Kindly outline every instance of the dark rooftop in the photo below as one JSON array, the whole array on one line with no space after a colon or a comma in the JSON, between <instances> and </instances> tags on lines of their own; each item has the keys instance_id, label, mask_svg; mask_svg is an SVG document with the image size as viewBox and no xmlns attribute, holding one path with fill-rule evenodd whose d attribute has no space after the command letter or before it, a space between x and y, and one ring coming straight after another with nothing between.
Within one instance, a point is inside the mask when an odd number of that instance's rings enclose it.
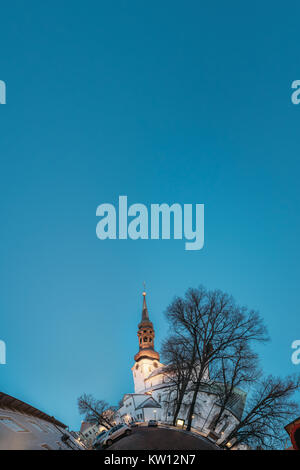
<instances>
[{"instance_id":1,"label":"dark rooftop","mask_svg":"<svg viewBox=\"0 0 300 470\"><path fill-rule=\"evenodd\" d=\"M17 411L28 415L33 416L54 424L63 428L66 428L67 426L54 418L32 406L18 399L4 393L0 391L0 409L9 409L13 411Z\"/></svg>"}]
</instances>

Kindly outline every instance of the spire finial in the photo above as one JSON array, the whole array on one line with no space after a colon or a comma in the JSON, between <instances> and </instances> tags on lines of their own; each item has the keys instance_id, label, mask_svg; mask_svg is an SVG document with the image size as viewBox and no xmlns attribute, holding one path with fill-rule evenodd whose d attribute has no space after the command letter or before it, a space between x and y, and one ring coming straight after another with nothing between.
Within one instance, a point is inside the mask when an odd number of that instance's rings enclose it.
<instances>
[{"instance_id":1,"label":"spire finial","mask_svg":"<svg viewBox=\"0 0 300 470\"><path fill-rule=\"evenodd\" d=\"M143 302L142 317L142 321L149 321L149 316L146 301L146 290L145 281L144 284L144 290L142 294L143 296Z\"/></svg>"}]
</instances>

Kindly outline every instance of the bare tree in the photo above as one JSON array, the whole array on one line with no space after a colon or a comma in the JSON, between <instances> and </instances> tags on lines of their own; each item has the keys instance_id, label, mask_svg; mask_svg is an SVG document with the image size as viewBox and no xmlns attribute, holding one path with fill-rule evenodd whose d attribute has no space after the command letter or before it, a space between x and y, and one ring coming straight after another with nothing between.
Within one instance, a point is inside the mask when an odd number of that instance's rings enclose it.
<instances>
[{"instance_id":1,"label":"bare tree","mask_svg":"<svg viewBox=\"0 0 300 470\"><path fill-rule=\"evenodd\" d=\"M183 340L183 338L174 337L170 337L163 343L162 350L162 354L166 362L170 365L164 370L164 374L167 378L173 393L175 391L175 397L173 403L173 425L175 426L178 415L188 386L192 380L195 367L196 354L195 345L192 343L192 349L189 348L190 343Z\"/></svg>"},{"instance_id":2,"label":"bare tree","mask_svg":"<svg viewBox=\"0 0 300 470\"><path fill-rule=\"evenodd\" d=\"M249 400L243 417L239 424L235 427L223 442L221 446L230 448L240 443L245 443L254 448L274 449L279 447L282 448L285 440L284 425L296 415L299 414L299 405L292 401L293 394L300 389L300 377L290 377L284 379L272 376L268 376L258 384Z\"/></svg>"},{"instance_id":3,"label":"bare tree","mask_svg":"<svg viewBox=\"0 0 300 470\"><path fill-rule=\"evenodd\" d=\"M232 352L233 354L228 357L223 357L218 361L216 361L216 376L217 380L214 384L214 390L217 394L218 398L218 403L220 407L218 413L214 416L212 430L215 430L223 415L230 401L234 396L236 388L252 385L258 380L261 375L261 373L258 367L258 355L252 351L247 343L241 342L234 345Z\"/></svg>"},{"instance_id":4,"label":"bare tree","mask_svg":"<svg viewBox=\"0 0 300 470\"><path fill-rule=\"evenodd\" d=\"M189 345L189 350L195 349L196 363L192 400L189 408L187 430L191 429L192 418L197 398L201 385L207 382L211 370L213 370L214 362L226 358L233 357L235 348L242 343L250 345L253 341L267 341L266 329L258 312L237 305L232 297L218 290L210 291L201 286L197 289L189 289L186 293L184 298L177 297L166 310L166 316L172 328L173 336Z\"/></svg>"},{"instance_id":5,"label":"bare tree","mask_svg":"<svg viewBox=\"0 0 300 470\"><path fill-rule=\"evenodd\" d=\"M82 394L78 399L78 405L79 413L84 416L85 421L94 424L100 425L106 428L106 429L110 429L114 424L114 414L105 401L96 399L90 394Z\"/></svg>"}]
</instances>

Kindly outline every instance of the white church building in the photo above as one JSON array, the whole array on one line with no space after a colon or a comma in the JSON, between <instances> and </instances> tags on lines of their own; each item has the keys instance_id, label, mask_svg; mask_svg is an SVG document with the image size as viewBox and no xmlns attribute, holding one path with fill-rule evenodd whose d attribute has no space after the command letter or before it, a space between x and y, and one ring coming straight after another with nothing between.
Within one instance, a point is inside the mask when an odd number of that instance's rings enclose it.
<instances>
[{"instance_id":1,"label":"white church building","mask_svg":"<svg viewBox=\"0 0 300 470\"><path fill-rule=\"evenodd\" d=\"M134 393L125 394L122 400L122 405L118 412L121 421L128 423L133 422L146 422L152 419L165 424L172 424L173 420L174 399L176 392L170 376L167 372L167 366L160 362L160 354L155 350L154 343L155 333L153 324L150 320L146 300L146 293L143 291L143 300L142 317L138 327L139 352L134 356L132 371L134 383ZM224 439L241 419L246 401L246 393L239 389L235 389L234 393L221 420L213 432L212 425L219 411L218 398L213 385L208 381L207 385L200 390L194 412L192 425L192 429L212 438L219 444ZM187 422L188 411L191 401L192 391L187 391L177 419L177 425L183 427Z\"/></svg>"}]
</instances>

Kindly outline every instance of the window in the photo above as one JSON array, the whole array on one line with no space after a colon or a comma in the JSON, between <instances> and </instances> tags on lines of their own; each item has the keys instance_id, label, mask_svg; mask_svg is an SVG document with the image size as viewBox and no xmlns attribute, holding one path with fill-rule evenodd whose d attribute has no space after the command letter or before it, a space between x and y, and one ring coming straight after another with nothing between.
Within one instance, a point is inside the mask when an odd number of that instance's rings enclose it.
<instances>
[{"instance_id":1,"label":"window","mask_svg":"<svg viewBox=\"0 0 300 470\"><path fill-rule=\"evenodd\" d=\"M41 447L46 450L52 450L52 448L47 444L41 444Z\"/></svg>"},{"instance_id":2,"label":"window","mask_svg":"<svg viewBox=\"0 0 300 470\"><path fill-rule=\"evenodd\" d=\"M225 433L224 432L227 428L229 425L229 415L225 414L223 418L223 423L222 423L223 425L221 429L220 430L221 433Z\"/></svg>"},{"instance_id":3,"label":"window","mask_svg":"<svg viewBox=\"0 0 300 470\"><path fill-rule=\"evenodd\" d=\"M224 432L228 426L229 424L229 422L225 422L220 431L221 433L225 433Z\"/></svg>"},{"instance_id":4,"label":"window","mask_svg":"<svg viewBox=\"0 0 300 470\"><path fill-rule=\"evenodd\" d=\"M152 338L149 338L149 342L152 342Z\"/></svg>"},{"instance_id":5,"label":"window","mask_svg":"<svg viewBox=\"0 0 300 470\"><path fill-rule=\"evenodd\" d=\"M0 417L0 423L3 424L12 430L16 432L29 432L29 431L17 423L17 422L10 418L6 417Z\"/></svg>"},{"instance_id":6,"label":"window","mask_svg":"<svg viewBox=\"0 0 300 470\"><path fill-rule=\"evenodd\" d=\"M28 421L32 427L33 427L37 430L39 431L46 432L39 424L33 421L29 420Z\"/></svg>"},{"instance_id":7,"label":"window","mask_svg":"<svg viewBox=\"0 0 300 470\"><path fill-rule=\"evenodd\" d=\"M53 433L54 432L56 431L50 426L51 425L45 424L45 426L47 429L48 430Z\"/></svg>"},{"instance_id":8,"label":"window","mask_svg":"<svg viewBox=\"0 0 300 470\"><path fill-rule=\"evenodd\" d=\"M159 394L158 397L158 402L161 403L161 394Z\"/></svg>"},{"instance_id":9,"label":"window","mask_svg":"<svg viewBox=\"0 0 300 470\"><path fill-rule=\"evenodd\" d=\"M147 342L147 337L145 337L144 340L144 342Z\"/></svg>"},{"instance_id":10,"label":"window","mask_svg":"<svg viewBox=\"0 0 300 470\"><path fill-rule=\"evenodd\" d=\"M212 429L212 431L215 427L217 423L218 415L215 415L212 420L210 424L210 429Z\"/></svg>"}]
</instances>

